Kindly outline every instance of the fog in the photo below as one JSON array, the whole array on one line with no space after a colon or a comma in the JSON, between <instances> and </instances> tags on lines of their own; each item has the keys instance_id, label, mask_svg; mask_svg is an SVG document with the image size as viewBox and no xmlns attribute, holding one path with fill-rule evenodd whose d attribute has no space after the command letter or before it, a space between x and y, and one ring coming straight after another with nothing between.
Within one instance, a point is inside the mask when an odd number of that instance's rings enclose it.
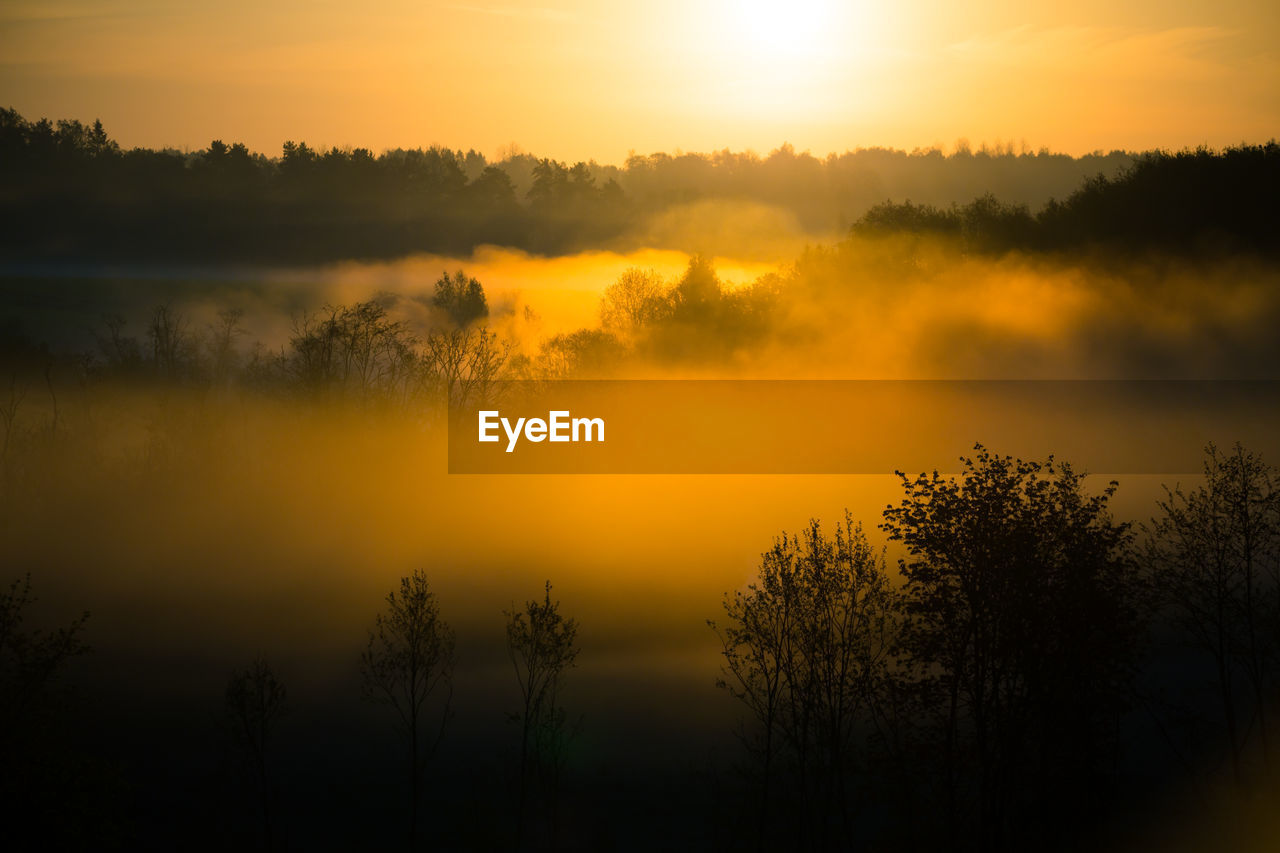
<instances>
[{"instance_id":1,"label":"fog","mask_svg":"<svg viewBox=\"0 0 1280 853\"><path fill-rule=\"evenodd\" d=\"M800 248L785 236L745 252L708 236L715 249L700 257L671 249L590 252L547 258L489 246L463 257L428 255L291 270L181 271L172 275L15 276L7 311L16 351L8 398L17 414L6 429L4 538L7 564L38 579L39 618L53 623L86 608L94 658L77 663L79 677L132 744L148 739L148 707L195 719L218 711L227 673L259 654L270 659L304 709L296 731L331 732L363 726L357 662L374 617L401 576L423 567L459 640L458 721L445 760L498 766L510 745L504 717L515 701L503 640L503 611L523 606L550 579L564 611L580 621L582 652L564 699L584 721L585 766L712 766L732 751L733 703L715 684L722 658L706 620L720 617L723 595L748 585L775 537L817 518L833 524L847 508L881 548L880 513L903 496L896 476L449 476L440 422L410 410L315 399L238 374L221 383L120 373L101 344L104 316L118 315L146 353L148 320L162 302L185 322L193 353L202 353L220 310L243 310L235 363L289 349L299 318L324 307L373 300L420 338L442 322L432 299L441 273L460 269L482 283L490 314L478 323L523 356L523 376L541 376L547 349L584 328L614 341L608 361L570 347L557 375L630 378L1093 379L1275 378L1280 272L1246 259L1207 263L1018 254L978 257L944 241L899 238ZM664 308L632 327L606 327L601 305L628 269L649 273ZM1113 510L1124 521L1149 519L1170 476L1123 476ZM1229 446L1239 426L1224 421L1202 439ZM938 465L946 471L984 435L959 442ZM707 207L688 213L710 227L723 211ZM301 764L308 745L299 739L284 750ZM782 215L751 210L770 231ZM716 285L694 287L709 267ZM675 219L651 226L697 229ZM1096 494L1108 478L1092 477L1087 485ZM852 423L848 441L866 440Z\"/></svg>"},{"instance_id":2,"label":"fog","mask_svg":"<svg viewBox=\"0 0 1280 853\"><path fill-rule=\"evenodd\" d=\"M31 567L50 599L105 614L93 627L100 643L185 644L225 666L259 648L323 670L348 666L379 600L402 573L425 566L463 634L495 654L501 608L536 593L548 576L586 627L588 668L624 646L658 654L713 645L702 621L715 615L721 594L744 584L775 535L848 508L872 529L899 489L893 477L451 477L444 473L443 435L414 417L316 405L237 384L215 390L112 379L88 382L64 361L47 389L40 372L12 373L20 404L11 437L9 481L32 489L5 524L15 565ZM572 375L681 378L1273 378L1278 272L1246 261L1204 266L1077 261L1041 256L971 257L945 244L906 244L849 242L794 258L711 257L724 296L764 294L763 314L717 313L705 325L631 330L617 364L574 363ZM543 257L486 247L467 257L424 256L285 272L163 279L24 279L16 317L28 339L49 340L62 352L94 352L102 314L120 314L137 337L161 295L198 337L222 308L245 311L238 352L287 348L294 318L323 306L377 299L421 334L430 328L429 300L441 271L460 269L482 281L490 305L489 328L532 357L555 335L600 326L601 295L627 268L649 270L675 288L691 258L669 249ZM1121 502L1136 519L1150 514L1159 484L1123 485ZM669 353L661 348L692 335L724 345ZM688 658L702 680L714 678L714 654ZM1233 441L1230 423L1207 440ZM984 435L953 447L953 462ZM57 436L47 440L57 403Z\"/></svg>"}]
</instances>

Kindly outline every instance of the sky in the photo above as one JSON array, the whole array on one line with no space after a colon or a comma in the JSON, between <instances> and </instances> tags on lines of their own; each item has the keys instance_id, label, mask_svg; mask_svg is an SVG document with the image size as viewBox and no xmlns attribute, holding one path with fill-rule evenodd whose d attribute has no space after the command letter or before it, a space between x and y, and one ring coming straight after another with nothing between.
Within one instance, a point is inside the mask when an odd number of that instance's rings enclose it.
<instances>
[{"instance_id":1,"label":"sky","mask_svg":"<svg viewBox=\"0 0 1280 853\"><path fill-rule=\"evenodd\" d=\"M0 103L30 117L101 119L121 145L202 149L214 138L277 155L284 140L375 150L437 144L497 156L513 147L558 159L622 163L630 152L744 150L766 153L785 143L818 155L874 145L902 148L1009 143L1072 153L1263 142L1280 134L1280 4L1270 0L1083 0L1069 5L983 0L964 4L898 0L886 3L832 0L679 0L615 3L582 0L368 0L362 4L324 0L223 0L217 3L146 0L8 0L0 8Z\"/></svg>"}]
</instances>

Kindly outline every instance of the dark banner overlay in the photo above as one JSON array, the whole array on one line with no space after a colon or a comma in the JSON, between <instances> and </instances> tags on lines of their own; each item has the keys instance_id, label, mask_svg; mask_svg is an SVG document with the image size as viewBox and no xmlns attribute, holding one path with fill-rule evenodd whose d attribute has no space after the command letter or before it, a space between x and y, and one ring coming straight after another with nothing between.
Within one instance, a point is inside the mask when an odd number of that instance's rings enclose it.
<instances>
[{"instance_id":1,"label":"dark banner overlay","mask_svg":"<svg viewBox=\"0 0 1280 853\"><path fill-rule=\"evenodd\" d=\"M958 458L979 442L994 452L1032 460L1052 455L1092 474L1199 474L1205 447L1210 441L1225 447L1238 441L1270 458L1280 457L1280 381L1072 381L612 380L604 381L501 382L486 390L485 400L450 410L448 452L450 474L872 474L958 470Z\"/></svg>"}]
</instances>

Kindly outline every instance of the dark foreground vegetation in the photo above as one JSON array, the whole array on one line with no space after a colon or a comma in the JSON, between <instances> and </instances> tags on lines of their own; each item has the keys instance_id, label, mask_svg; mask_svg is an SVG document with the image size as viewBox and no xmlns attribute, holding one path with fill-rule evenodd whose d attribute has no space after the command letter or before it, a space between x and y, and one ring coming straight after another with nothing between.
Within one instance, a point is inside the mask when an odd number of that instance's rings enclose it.
<instances>
[{"instance_id":1,"label":"dark foreground vegetation","mask_svg":"<svg viewBox=\"0 0 1280 853\"><path fill-rule=\"evenodd\" d=\"M456 726L454 683L469 668L424 570L408 573L374 616L358 667L365 697L384 711L368 718L368 744L389 751L384 809L366 815L346 809L338 823L413 849L643 849L660 837L666 849L921 850L1130 849L1161 839L1178 793L1187 785L1216 786L1225 802L1274 802L1280 795L1275 741L1280 680L1280 474L1245 448L1208 448L1199 486L1170 489L1148 524L1115 521L1108 508L1116 483L1093 495L1067 463L1012 460L978 446L959 476L902 476L903 499L885 509L877 526L904 554L893 567L852 517L781 535L761 557L753 582L725 595L722 614L709 622L723 647L720 686L737 700L739 752L710 777L674 767L629 773L629 805L623 806L582 777L576 740L604 722L576 716L562 698L578 656L592 653L550 590L502 614L510 677L502 701L515 725L508 733L506 782L459 800L453 791L479 756L441 761L437 752ZM210 811L209 790L165 817L169 830L130 819L158 792L105 757L111 751L74 736L91 714L64 675L71 659L86 654L85 624L116 616L87 613L52 631L31 626L32 580L20 576L0 597L4 818L11 836L102 848L161 849ZM294 792L321 771L321 754L360 746L331 738L303 753L315 768L285 766L276 749L299 706L273 664L261 657L229 675L223 707L185 725L221 728L227 762L215 831L181 842L190 849L288 849L327 817ZM663 830L628 824L666 789L686 792ZM1273 826L1237 825L1227 837L1265 845ZM1158 732L1167 754L1157 757L1132 748L1139 732Z\"/></svg>"}]
</instances>

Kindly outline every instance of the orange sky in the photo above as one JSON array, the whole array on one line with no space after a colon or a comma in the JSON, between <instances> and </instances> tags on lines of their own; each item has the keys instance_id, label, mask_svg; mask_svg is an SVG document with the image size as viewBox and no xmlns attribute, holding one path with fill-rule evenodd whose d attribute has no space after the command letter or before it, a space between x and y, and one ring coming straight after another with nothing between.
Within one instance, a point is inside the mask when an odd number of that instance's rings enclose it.
<instances>
[{"instance_id":1,"label":"orange sky","mask_svg":"<svg viewBox=\"0 0 1280 853\"><path fill-rule=\"evenodd\" d=\"M825 0L653 0L623 4L572 0L371 0L362 4L324 0L227 0L206 4L153 0L9 0L0 10L0 101L29 117L100 119L127 146L201 148L217 137L275 155L286 138L321 146L410 147L439 144L494 154L509 142L545 157L621 162L629 151L747 149L767 152L785 141L818 154L871 145L903 147L1006 141L1068 152L1261 142L1280 134L1280 5L1272 0L1148 0L1125 4L1092 0L1054 6L992 0L967 4Z\"/></svg>"}]
</instances>

